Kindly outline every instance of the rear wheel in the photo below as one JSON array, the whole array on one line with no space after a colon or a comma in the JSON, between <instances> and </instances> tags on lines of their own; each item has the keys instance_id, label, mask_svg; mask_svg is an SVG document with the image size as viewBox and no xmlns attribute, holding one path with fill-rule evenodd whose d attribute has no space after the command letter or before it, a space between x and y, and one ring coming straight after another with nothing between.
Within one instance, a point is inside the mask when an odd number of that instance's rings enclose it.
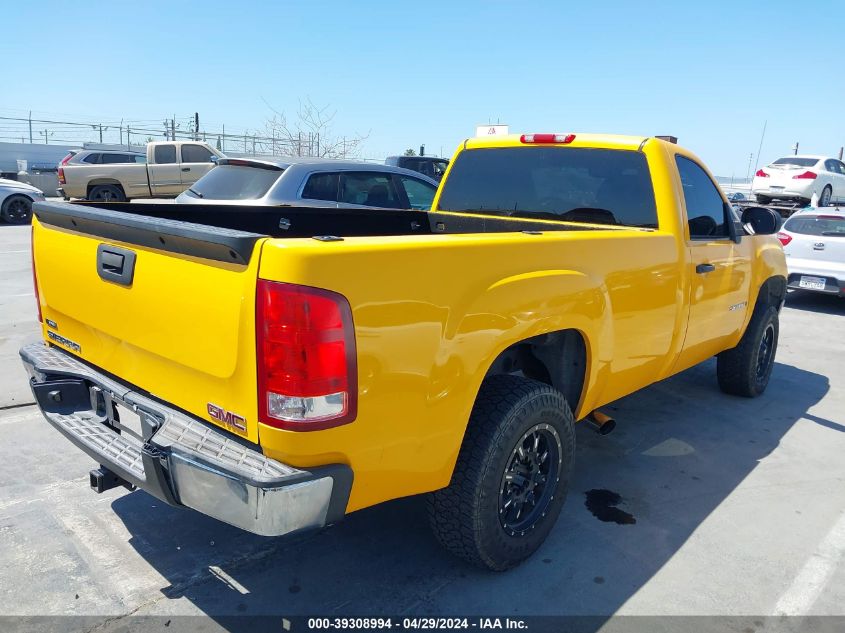
<instances>
[{"instance_id":1,"label":"rear wheel","mask_svg":"<svg viewBox=\"0 0 845 633\"><path fill-rule=\"evenodd\" d=\"M766 389L773 367L778 341L779 323L777 310L773 307L757 308L739 344L734 348L720 353L717 357L717 375L720 388L726 393L747 397L755 397L761 395Z\"/></svg>"},{"instance_id":2,"label":"rear wheel","mask_svg":"<svg viewBox=\"0 0 845 633\"><path fill-rule=\"evenodd\" d=\"M113 185L96 185L91 188L86 199L94 201L113 202L122 202L127 201L123 191L119 186Z\"/></svg>"},{"instance_id":3,"label":"rear wheel","mask_svg":"<svg viewBox=\"0 0 845 633\"><path fill-rule=\"evenodd\" d=\"M831 200L832 194L832 189L830 185L826 185L823 190L819 198L818 207L825 207L829 206Z\"/></svg>"},{"instance_id":4,"label":"rear wheel","mask_svg":"<svg viewBox=\"0 0 845 633\"><path fill-rule=\"evenodd\" d=\"M32 200L26 196L20 195L12 195L5 199L0 210L0 216L6 222L12 224L26 224L31 221L32 213Z\"/></svg>"},{"instance_id":5,"label":"rear wheel","mask_svg":"<svg viewBox=\"0 0 845 633\"><path fill-rule=\"evenodd\" d=\"M565 499L575 446L574 420L564 395L544 383L517 376L501 375L488 378L481 387L458 458L450 486L429 494L427 502L430 522L437 539L452 553L477 566L499 571L514 567L530 556L543 542L553 527Z\"/></svg>"},{"instance_id":6,"label":"rear wheel","mask_svg":"<svg viewBox=\"0 0 845 633\"><path fill-rule=\"evenodd\" d=\"M766 205L771 203L772 199L772 198L763 195L757 194L755 194L756 201L761 204L762 204Z\"/></svg>"}]
</instances>

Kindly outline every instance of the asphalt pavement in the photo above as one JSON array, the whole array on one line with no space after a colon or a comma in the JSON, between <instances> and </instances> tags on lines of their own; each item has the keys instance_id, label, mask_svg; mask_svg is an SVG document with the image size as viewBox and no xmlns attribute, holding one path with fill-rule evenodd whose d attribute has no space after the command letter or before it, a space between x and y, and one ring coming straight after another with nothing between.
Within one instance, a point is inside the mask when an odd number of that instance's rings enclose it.
<instances>
[{"instance_id":1,"label":"asphalt pavement","mask_svg":"<svg viewBox=\"0 0 845 633\"><path fill-rule=\"evenodd\" d=\"M53 430L27 402L29 394L16 354L21 342L37 335L29 265L29 228L0 226L0 369L3 381L0 433L0 615L79 616L62 621L66 630L131 630L139 615L212 615L209 630L230 628L226 616L249 615L539 615L663 615L750 616L754 622L777 616L845 615L845 303L842 299L792 293L781 315L781 342L771 382L765 396L752 400L722 395L717 386L713 360L612 404L618 430L603 438L580 426L573 483L560 520L539 552L519 568L502 574L473 569L440 550L428 530L420 498L403 499L352 514L342 524L301 536L273 539L254 536L189 511L169 507L140 491L113 490L99 495L89 490L87 473L95 464Z\"/></svg>"}]
</instances>

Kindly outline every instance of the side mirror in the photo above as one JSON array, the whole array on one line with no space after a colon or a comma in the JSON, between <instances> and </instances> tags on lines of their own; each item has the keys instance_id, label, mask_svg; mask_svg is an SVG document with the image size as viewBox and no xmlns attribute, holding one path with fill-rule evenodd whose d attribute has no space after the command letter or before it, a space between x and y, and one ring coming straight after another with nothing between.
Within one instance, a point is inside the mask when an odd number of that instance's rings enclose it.
<instances>
[{"instance_id":1,"label":"side mirror","mask_svg":"<svg viewBox=\"0 0 845 633\"><path fill-rule=\"evenodd\" d=\"M215 155L211 155L210 159L210 163L211 162L216 165L219 159L219 157Z\"/></svg>"},{"instance_id":2,"label":"side mirror","mask_svg":"<svg viewBox=\"0 0 845 633\"><path fill-rule=\"evenodd\" d=\"M741 221L746 233L753 235L769 235L777 233L781 225L781 216L776 212L768 208L762 207L748 207L742 212Z\"/></svg>"}]
</instances>

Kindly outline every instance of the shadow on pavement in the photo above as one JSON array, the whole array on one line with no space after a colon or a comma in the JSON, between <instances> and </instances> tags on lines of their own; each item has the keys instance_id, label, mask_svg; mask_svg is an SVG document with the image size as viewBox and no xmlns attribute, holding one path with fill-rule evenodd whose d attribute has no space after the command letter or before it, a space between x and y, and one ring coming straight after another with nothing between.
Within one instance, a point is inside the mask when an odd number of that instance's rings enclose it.
<instances>
[{"instance_id":1,"label":"shadow on pavement","mask_svg":"<svg viewBox=\"0 0 845 633\"><path fill-rule=\"evenodd\" d=\"M562 514L549 539L532 558L516 570L496 575L471 568L442 551L429 533L420 498L400 500L352 514L343 523L317 533L277 540L253 536L187 510L171 508L140 492L118 498L112 506L132 534L131 544L170 584L161 590L167 599L186 597L198 610L213 617L229 615L452 615L611 615L671 559L688 538L778 444L801 417L841 431L841 425L806 414L830 388L826 377L777 363L767 394L754 400L725 396L717 388L712 360L610 405L619 422L616 432L604 438L579 425L574 481ZM621 497L620 507L637 521L626 524L600 522L585 506L585 492L595 489L609 490ZM158 612L172 608L158 603Z\"/></svg>"},{"instance_id":2,"label":"shadow on pavement","mask_svg":"<svg viewBox=\"0 0 845 633\"><path fill-rule=\"evenodd\" d=\"M834 295L823 294L822 293L797 290L788 292L785 305L790 308L826 314L839 315L845 315L845 298Z\"/></svg>"}]
</instances>

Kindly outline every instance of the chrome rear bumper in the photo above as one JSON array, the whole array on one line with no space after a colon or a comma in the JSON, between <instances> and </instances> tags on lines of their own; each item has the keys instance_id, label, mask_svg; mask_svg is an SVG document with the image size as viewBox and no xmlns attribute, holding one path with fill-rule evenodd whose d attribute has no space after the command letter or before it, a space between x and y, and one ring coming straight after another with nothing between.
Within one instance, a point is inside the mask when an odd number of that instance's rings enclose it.
<instances>
[{"instance_id":1,"label":"chrome rear bumper","mask_svg":"<svg viewBox=\"0 0 845 633\"><path fill-rule=\"evenodd\" d=\"M331 465L309 470L301 470L266 457L253 445L235 438L193 417L153 399L89 366L67 353L40 343L22 347L20 354L31 377L30 384L37 402L46 419L74 444L123 480L171 504L187 506L207 515L259 535L276 536L335 522L343 518L352 482L352 470L346 465ZM137 438L116 428L113 418L114 403L136 412L141 421L142 437Z\"/></svg>"}]
</instances>

